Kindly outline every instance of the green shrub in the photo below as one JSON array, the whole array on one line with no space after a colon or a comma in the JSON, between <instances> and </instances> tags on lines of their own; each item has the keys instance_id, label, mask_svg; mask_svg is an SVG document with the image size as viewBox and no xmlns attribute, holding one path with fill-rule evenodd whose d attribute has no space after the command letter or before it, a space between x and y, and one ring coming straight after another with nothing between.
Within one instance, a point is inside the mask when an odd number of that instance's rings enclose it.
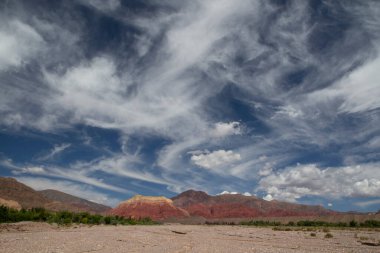
<instances>
[{"instance_id":1,"label":"green shrub","mask_svg":"<svg viewBox=\"0 0 380 253\"><path fill-rule=\"evenodd\" d=\"M326 233L325 236L325 238L333 238L333 235L330 233Z\"/></svg>"},{"instance_id":2,"label":"green shrub","mask_svg":"<svg viewBox=\"0 0 380 253\"><path fill-rule=\"evenodd\" d=\"M350 221L349 226L352 227L356 227L358 225L356 221L355 220L351 220L353 221Z\"/></svg>"},{"instance_id":3,"label":"green shrub","mask_svg":"<svg viewBox=\"0 0 380 253\"><path fill-rule=\"evenodd\" d=\"M316 233L310 233L311 238L312 237L316 237Z\"/></svg>"},{"instance_id":4,"label":"green shrub","mask_svg":"<svg viewBox=\"0 0 380 253\"><path fill-rule=\"evenodd\" d=\"M105 224L109 225L110 223L111 225L111 217L108 216L104 218Z\"/></svg>"}]
</instances>

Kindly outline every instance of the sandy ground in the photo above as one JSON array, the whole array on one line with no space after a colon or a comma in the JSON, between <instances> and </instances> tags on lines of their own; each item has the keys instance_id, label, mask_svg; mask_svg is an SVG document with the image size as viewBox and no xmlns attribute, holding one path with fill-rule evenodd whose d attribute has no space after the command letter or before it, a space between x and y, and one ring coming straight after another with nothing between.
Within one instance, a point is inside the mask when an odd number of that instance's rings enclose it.
<instances>
[{"instance_id":1,"label":"sandy ground","mask_svg":"<svg viewBox=\"0 0 380 253\"><path fill-rule=\"evenodd\" d=\"M71 253L98 252L109 252L113 253L124 252L228 252L258 252L262 253L269 252L380 252L380 246L363 245L360 241L378 244L380 238L380 232L370 231L331 230L332 238L324 238L326 232L316 231L316 237L312 237L308 231L274 231L270 228L263 228L232 226L167 225L151 226L74 226L67 228L54 226L43 223L33 223L25 222L14 224L0 225L0 253L21 253L25 252L52 253L66 252Z\"/></svg>"}]
</instances>

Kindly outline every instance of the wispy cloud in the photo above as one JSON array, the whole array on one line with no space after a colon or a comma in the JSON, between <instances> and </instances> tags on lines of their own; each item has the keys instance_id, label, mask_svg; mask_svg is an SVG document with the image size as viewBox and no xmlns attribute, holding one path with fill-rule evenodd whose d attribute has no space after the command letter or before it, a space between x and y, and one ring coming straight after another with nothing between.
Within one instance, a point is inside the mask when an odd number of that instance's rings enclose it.
<instances>
[{"instance_id":1,"label":"wispy cloud","mask_svg":"<svg viewBox=\"0 0 380 253\"><path fill-rule=\"evenodd\" d=\"M71 181L59 180L55 180L39 177L32 177L22 176L20 177L16 177L17 180L31 187L36 190L42 190L51 189L58 190L71 195L86 199L93 202L111 206L115 206L121 201L106 194L98 192L97 190L90 186L76 183Z\"/></svg>"},{"instance_id":2,"label":"wispy cloud","mask_svg":"<svg viewBox=\"0 0 380 253\"><path fill-rule=\"evenodd\" d=\"M370 206L376 205L380 205L380 199L376 199L374 200L364 201L353 203L357 206L364 208Z\"/></svg>"},{"instance_id":3,"label":"wispy cloud","mask_svg":"<svg viewBox=\"0 0 380 253\"><path fill-rule=\"evenodd\" d=\"M372 1L361 3L346 2L342 3L323 2L316 7L305 1L292 1L285 5L268 1L235 1L143 2L150 7L140 13L131 10L119 1L78 0L75 4L61 6L67 15L59 15L60 8L55 12L44 12L45 20L39 19L39 9L30 8L26 11L19 5L11 4L17 16L4 20L0 26L0 35L6 39L0 45L0 84L3 91L0 95L0 124L8 129L31 129L46 133L61 133L81 125L113 130L120 135L120 152L107 152L90 161L78 160L68 162L67 169L57 166L43 167L38 164L25 164L17 173L42 173L34 168L42 168L47 175L110 189L110 185L93 178L93 173L104 173L168 186L170 190L201 186L211 174L216 180L206 185L208 191L219 192L221 185L242 185L239 191L260 187L273 198L296 200L303 196L329 194L318 187L301 187L294 178L295 174L310 170L309 176L316 172L320 183L341 174L345 175L345 168L363 164L356 172L357 179L341 182L342 192L332 188L331 194L337 197L353 195L352 188L343 187L347 183L354 184L361 196L373 196L377 191L377 185L380 175L367 176L370 164L377 164L380 150L378 144L379 76L379 3ZM139 149L149 153L154 161L149 163L126 151L124 141L136 136L164 140L162 145L153 151L144 142ZM55 147L40 160L50 161L69 147L64 144ZM112 34L97 30L102 20L112 28ZM80 4L95 18L84 17L75 9ZM269 188L269 178L279 182L285 177L288 181ZM89 135L83 135L86 145L95 145ZM297 161L308 160L303 168L295 166ZM104 35L108 43L97 40ZM199 153L188 153L195 150L203 151Z\"/></svg>"},{"instance_id":4,"label":"wispy cloud","mask_svg":"<svg viewBox=\"0 0 380 253\"><path fill-rule=\"evenodd\" d=\"M52 159L67 149L72 145L67 143L66 143L62 143L64 144L56 145L51 149L49 153L38 158L36 159L39 160L48 160Z\"/></svg>"}]
</instances>

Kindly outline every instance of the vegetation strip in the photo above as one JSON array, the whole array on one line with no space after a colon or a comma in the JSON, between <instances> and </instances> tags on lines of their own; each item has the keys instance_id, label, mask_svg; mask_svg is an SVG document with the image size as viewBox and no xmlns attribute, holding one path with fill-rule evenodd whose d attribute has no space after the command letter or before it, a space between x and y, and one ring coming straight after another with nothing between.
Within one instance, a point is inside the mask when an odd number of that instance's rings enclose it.
<instances>
[{"instance_id":1,"label":"vegetation strip","mask_svg":"<svg viewBox=\"0 0 380 253\"><path fill-rule=\"evenodd\" d=\"M380 221L378 220L367 220L363 222L360 223L353 220L349 222L340 222L336 223L321 221L315 221L303 220L296 222L288 222L287 224L283 224L280 222L256 220L254 220L250 221L240 222L240 225L253 226L272 226L277 227L281 226L290 227L348 227L357 228L361 227L366 228L380 228Z\"/></svg>"},{"instance_id":2,"label":"vegetation strip","mask_svg":"<svg viewBox=\"0 0 380 253\"><path fill-rule=\"evenodd\" d=\"M5 223L25 221L35 221L52 223L56 223L60 225L69 225L73 223L80 224L87 224L98 225L102 224L109 225L149 225L158 224L158 223L149 218L135 219L130 218L126 218L119 216L104 216L97 214L91 214L84 212L77 213L66 211L52 212L42 208L23 209L19 210L12 209L5 206L0 206L0 223Z\"/></svg>"}]
</instances>

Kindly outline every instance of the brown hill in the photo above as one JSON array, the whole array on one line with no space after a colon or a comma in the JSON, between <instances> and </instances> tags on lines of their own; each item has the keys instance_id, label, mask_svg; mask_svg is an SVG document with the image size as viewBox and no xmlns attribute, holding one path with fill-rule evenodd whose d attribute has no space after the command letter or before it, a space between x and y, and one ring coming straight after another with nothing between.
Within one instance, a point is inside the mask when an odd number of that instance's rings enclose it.
<instances>
[{"instance_id":1,"label":"brown hill","mask_svg":"<svg viewBox=\"0 0 380 253\"><path fill-rule=\"evenodd\" d=\"M0 177L0 198L1 198L7 201L14 201L18 203L22 208L29 209L35 207L43 207L49 210L54 211L58 211L65 210L75 212L81 212L102 213L109 210L111 208L82 199L65 193L53 190L48 190L39 192L26 185L19 182L13 178L8 178Z\"/></svg>"},{"instance_id":2,"label":"brown hill","mask_svg":"<svg viewBox=\"0 0 380 253\"><path fill-rule=\"evenodd\" d=\"M126 201L122 202L115 208L110 211L110 214L115 215L126 217L129 217L137 219L142 218L149 217L154 220L163 220L169 218L184 218L189 216L188 212L180 208L174 206L172 200L164 197L151 197L145 196L137 195L132 198Z\"/></svg>"},{"instance_id":3,"label":"brown hill","mask_svg":"<svg viewBox=\"0 0 380 253\"><path fill-rule=\"evenodd\" d=\"M49 189L47 190L39 191L40 195L41 194L47 199L51 201L62 203L70 206L72 210L80 212L100 213L104 213L112 209L111 208L111 207L96 203L71 195L55 190Z\"/></svg>"},{"instance_id":4,"label":"brown hill","mask_svg":"<svg viewBox=\"0 0 380 253\"><path fill-rule=\"evenodd\" d=\"M180 194L172 199L175 206L186 210L192 216L200 216L209 219L238 218L271 217L305 216L328 215L336 213L319 206L313 206L296 204L277 201L268 201L252 196L246 196L238 194L227 194L215 196L210 196L204 192L198 191L190 190Z\"/></svg>"},{"instance_id":5,"label":"brown hill","mask_svg":"<svg viewBox=\"0 0 380 253\"><path fill-rule=\"evenodd\" d=\"M18 202L22 207L27 209L34 207L43 207L50 202L51 202L42 195L33 189L19 182L15 179L11 178L6 178L0 177L0 197L6 200L12 200Z\"/></svg>"}]
</instances>

